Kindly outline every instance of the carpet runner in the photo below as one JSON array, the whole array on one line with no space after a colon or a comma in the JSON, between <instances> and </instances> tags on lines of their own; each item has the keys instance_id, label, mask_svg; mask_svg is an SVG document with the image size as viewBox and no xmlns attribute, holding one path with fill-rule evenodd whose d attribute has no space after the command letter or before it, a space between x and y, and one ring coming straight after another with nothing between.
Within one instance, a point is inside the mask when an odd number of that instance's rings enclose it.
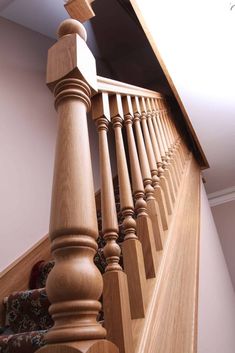
<instances>
[{"instance_id":1,"label":"carpet runner","mask_svg":"<svg viewBox=\"0 0 235 353\"><path fill-rule=\"evenodd\" d=\"M54 265L54 260L46 262L42 260L34 265L32 269L31 276L29 280L29 290L25 291L17 292L12 293L6 300L5 304L6 310L6 317L5 326L0 329L0 353L33 353L45 344L44 336L48 329L53 326L53 322L48 312L50 303L45 290L46 280ZM98 243L98 250L94 258L94 262L103 275L106 265L105 258L103 254L103 250L105 243L101 233L102 221L101 212L97 210L97 216L99 232ZM114 191L119 225L119 234L118 243L121 244L124 238L124 233L122 227L122 223L123 219L120 210L119 190L117 186ZM102 310L97 319L102 323L104 319ZM122 265L122 255L119 263Z\"/></svg>"}]
</instances>

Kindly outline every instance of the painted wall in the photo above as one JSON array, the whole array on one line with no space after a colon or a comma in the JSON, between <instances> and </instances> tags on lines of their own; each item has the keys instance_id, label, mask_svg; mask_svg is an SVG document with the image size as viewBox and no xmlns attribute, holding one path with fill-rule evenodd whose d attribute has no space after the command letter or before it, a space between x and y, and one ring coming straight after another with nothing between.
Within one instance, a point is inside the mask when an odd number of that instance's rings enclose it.
<instances>
[{"instance_id":1,"label":"painted wall","mask_svg":"<svg viewBox=\"0 0 235 353\"><path fill-rule=\"evenodd\" d=\"M199 321L198 334L198 353L234 353L235 349L235 295L224 257L219 238L211 211L203 185L202 184L201 201L201 230L200 253L200 266L199 289L199 310L198 317Z\"/></svg>"},{"instance_id":2,"label":"painted wall","mask_svg":"<svg viewBox=\"0 0 235 353\"><path fill-rule=\"evenodd\" d=\"M52 95L45 85L45 72L47 51L53 42L47 38L4 19L0 17L0 45L1 49L0 62L1 77L0 86L0 105L1 109L0 126L0 158L1 162L0 189L1 200L0 207L1 228L0 233L1 245L0 270L2 270L48 232L51 187L52 181L52 169L54 157L54 150L57 118L54 111Z\"/></svg>"},{"instance_id":3,"label":"painted wall","mask_svg":"<svg viewBox=\"0 0 235 353\"><path fill-rule=\"evenodd\" d=\"M0 186L1 201L0 206L0 217L1 221L0 238L1 243L0 252L0 272L39 240L48 232L52 178L54 158L54 152L57 124L53 95L45 85L45 73L47 53L48 48L53 44L53 40L0 17L0 45L1 49L0 62L1 77L0 84L0 159L1 163ZM91 149L93 165L95 190L99 188L98 147L97 135L95 125L89 118L89 132L92 140ZM113 138L110 138L111 152L114 156L114 145ZM113 162L113 174L117 171Z\"/></svg>"},{"instance_id":4,"label":"painted wall","mask_svg":"<svg viewBox=\"0 0 235 353\"><path fill-rule=\"evenodd\" d=\"M220 239L221 244L232 281L234 289L235 291L235 200L229 202L218 205L211 208L211 209Z\"/></svg>"}]
</instances>

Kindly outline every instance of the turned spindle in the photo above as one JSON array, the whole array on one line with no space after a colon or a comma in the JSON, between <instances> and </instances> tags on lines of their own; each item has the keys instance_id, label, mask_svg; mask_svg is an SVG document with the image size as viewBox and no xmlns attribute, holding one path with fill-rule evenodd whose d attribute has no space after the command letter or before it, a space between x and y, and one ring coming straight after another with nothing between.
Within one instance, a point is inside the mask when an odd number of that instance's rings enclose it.
<instances>
[{"instance_id":1,"label":"turned spindle","mask_svg":"<svg viewBox=\"0 0 235 353\"><path fill-rule=\"evenodd\" d=\"M173 151L170 139L170 136L167 128L166 117L166 110L162 103L162 99L160 99L158 100L159 104L160 114L159 115L163 129L164 134L168 151L168 155L169 159L168 162L171 166L172 164L172 173L174 174L174 178L172 178L175 191L175 193L177 193L178 185L180 181L180 177L178 169L173 155Z\"/></svg>"},{"instance_id":2,"label":"turned spindle","mask_svg":"<svg viewBox=\"0 0 235 353\"><path fill-rule=\"evenodd\" d=\"M160 184L164 193L165 197L168 214L169 215L173 214L172 213L173 207L171 196L170 194L169 179L170 178L169 171L167 168L166 158L162 139L160 132L160 130L157 123L157 116L156 107L154 101L154 99L151 99L152 115L152 120L154 129L160 152L161 157L161 161L157 162L159 176L160 180Z\"/></svg>"},{"instance_id":3,"label":"turned spindle","mask_svg":"<svg viewBox=\"0 0 235 353\"><path fill-rule=\"evenodd\" d=\"M156 114L155 117L159 131L164 150L164 155L162 156L163 160L163 169L165 169L164 173L168 181L168 187L169 185L171 199L173 204L175 200L175 193L173 179L174 177L171 166L169 162L168 148L167 145L163 129L162 124L160 117L160 111L157 103L157 99L154 100L155 104L155 110Z\"/></svg>"},{"instance_id":4,"label":"turned spindle","mask_svg":"<svg viewBox=\"0 0 235 353\"><path fill-rule=\"evenodd\" d=\"M169 147L170 149L168 138L166 131L165 126L162 115L163 115L162 109L160 107L160 99L156 99L157 113L158 111L157 117L160 128L160 132L162 136L165 151L166 159L168 167L171 177L171 183L170 185L171 195L173 203L174 203L176 195L177 187L176 177L175 172L172 161Z\"/></svg>"},{"instance_id":5,"label":"turned spindle","mask_svg":"<svg viewBox=\"0 0 235 353\"><path fill-rule=\"evenodd\" d=\"M121 96L118 94L112 96L109 98L111 119L115 135L116 154L119 186L120 205L123 218L123 222L122 225L124 233L124 240L122 244L122 248L124 267L125 272L127 276L130 298L131 312L132 318L139 318L144 317L145 313L144 295L146 283L142 246L136 235L136 222L134 218L134 207L131 187L123 139L122 134L122 130L124 118L122 106Z\"/></svg>"},{"instance_id":6,"label":"turned spindle","mask_svg":"<svg viewBox=\"0 0 235 353\"><path fill-rule=\"evenodd\" d=\"M126 129L130 166L131 174L132 186L135 202L135 210L137 215L136 224L137 235L142 244L144 258L146 277L151 278L156 276L156 269L153 249L155 248L153 229L151 220L147 212L147 205L145 199L145 195L144 188L138 156L136 144L133 131L133 112L131 100L131 96L125 96L122 98L122 102L124 114L124 120Z\"/></svg>"},{"instance_id":7,"label":"turned spindle","mask_svg":"<svg viewBox=\"0 0 235 353\"><path fill-rule=\"evenodd\" d=\"M109 99L107 93L102 93L95 96L92 101L92 116L96 123L99 137L99 150L100 168L101 190L102 231L106 244L104 249L104 253L107 263L105 274L103 275L104 281L103 304L104 310L105 324L108 339L117 345L121 353L133 353L133 341L131 327L131 314L129 300L130 300L128 288L127 277L119 264L120 254L120 248L116 241L118 238L118 225L112 176L107 134L110 123L110 118ZM133 233L135 239L135 234Z\"/></svg>"},{"instance_id":8,"label":"turned spindle","mask_svg":"<svg viewBox=\"0 0 235 353\"><path fill-rule=\"evenodd\" d=\"M171 113L170 111L170 115L169 124L170 124L172 133L174 137L176 149L178 153L180 161L181 161L182 166L182 170L183 170L185 161L185 156L183 148L184 142L181 137L176 128L175 124L173 124L173 118L171 117ZM187 152L186 153L187 155Z\"/></svg>"},{"instance_id":9,"label":"turned spindle","mask_svg":"<svg viewBox=\"0 0 235 353\"><path fill-rule=\"evenodd\" d=\"M135 131L137 145L140 164L145 190L147 205L148 212L152 222L155 240L156 250L161 250L162 248L163 230L160 213L159 206L155 198L154 191L152 184L153 182L151 173L147 154L141 127L141 111L138 97L132 97L132 104L134 115L134 119L133 119Z\"/></svg>"},{"instance_id":10,"label":"turned spindle","mask_svg":"<svg viewBox=\"0 0 235 353\"><path fill-rule=\"evenodd\" d=\"M86 114L90 107L91 92L96 90L96 74L94 57L85 43L86 33L84 27L76 20L65 20L58 29L59 41L48 51L47 84L54 91L56 108L59 120L56 149L51 207L50 228L51 249L55 260L55 265L48 277L46 288L47 294L51 304L49 311L54 321L54 325L45 336L47 345L39 350L42 352L58 352L59 346L63 351L84 352L118 352L112 343L105 340L106 331L97 320L98 313L101 308L100 298L103 290L102 276L93 261L97 248L96 241L98 234L94 192L89 140ZM81 71L81 65L84 69L84 59L87 64L87 69ZM82 53L81 58L74 53Z\"/></svg>"},{"instance_id":11,"label":"turned spindle","mask_svg":"<svg viewBox=\"0 0 235 353\"><path fill-rule=\"evenodd\" d=\"M145 99L142 98L143 102L143 108L147 109L147 122L149 134L150 135L145 137L149 140L149 144L151 144L155 159L155 165L157 169L158 176L158 180L154 183L153 182L153 186L155 190L155 195L157 200L159 204L161 216L164 231L168 229L168 215L165 197L165 195L160 184L160 175L162 175L163 170L161 166L161 157L159 148L154 129L152 119L152 114L150 100L149 98L145 100Z\"/></svg>"},{"instance_id":12,"label":"turned spindle","mask_svg":"<svg viewBox=\"0 0 235 353\"><path fill-rule=\"evenodd\" d=\"M171 148L173 157L176 161L176 165L178 169L178 173L179 179L180 182L180 177L183 170L183 166L181 160L180 154L178 150L177 142L177 138L176 140L172 130L170 122L171 117L170 115L170 111L165 100L162 100L162 104L165 110L165 116L164 114L165 121L169 136L171 144Z\"/></svg>"}]
</instances>

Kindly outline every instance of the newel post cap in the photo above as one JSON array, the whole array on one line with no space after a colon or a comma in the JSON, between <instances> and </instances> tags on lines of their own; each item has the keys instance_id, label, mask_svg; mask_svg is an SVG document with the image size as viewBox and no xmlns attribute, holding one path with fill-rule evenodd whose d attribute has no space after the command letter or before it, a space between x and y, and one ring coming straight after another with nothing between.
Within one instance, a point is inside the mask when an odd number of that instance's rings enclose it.
<instances>
[{"instance_id":1,"label":"newel post cap","mask_svg":"<svg viewBox=\"0 0 235 353\"><path fill-rule=\"evenodd\" d=\"M59 40L48 50L47 75L47 84L50 89L53 90L56 84L61 80L67 78L76 78L82 80L90 86L92 93L97 92L97 79L95 58L86 44L87 34L85 28L79 21L72 19L67 19L61 23L58 29L58 34Z\"/></svg>"}]
</instances>

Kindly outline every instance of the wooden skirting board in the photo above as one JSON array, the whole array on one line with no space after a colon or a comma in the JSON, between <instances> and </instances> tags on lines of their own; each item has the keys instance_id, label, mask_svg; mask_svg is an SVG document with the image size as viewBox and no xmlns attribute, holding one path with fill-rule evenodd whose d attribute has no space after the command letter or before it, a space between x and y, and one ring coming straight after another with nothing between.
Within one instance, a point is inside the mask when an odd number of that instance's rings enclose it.
<instances>
[{"instance_id":1,"label":"wooden skirting board","mask_svg":"<svg viewBox=\"0 0 235 353\"><path fill-rule=\"evenodd\" d=\"M135 341L135 353L196 353L197 337L197 319L198 285L199 247L200 201L200 168L192 158L188 163L183 182L179 191L177 203L168 233L157 276L157 278L148 282L148 307L145 319L133 320L133 330Z\"/></svg>"},{"instance_id":2,"label":"wooden skirting board","mask_svg":"<svg viewBox=\"0 0 235 353\"><path fill-rule=\"evenodd\" d=\"M31 248L9 266L5 270L1 272L0 277L0 325L4 325L5 318L3 300L6 296L10 295L12 292L17 291L25 290L28 288L30 275L33 265L39 261L42 260L48 261L51 257L50 250L50 242L47 234L38 242Z\"/></svg>"}]
</instances>

